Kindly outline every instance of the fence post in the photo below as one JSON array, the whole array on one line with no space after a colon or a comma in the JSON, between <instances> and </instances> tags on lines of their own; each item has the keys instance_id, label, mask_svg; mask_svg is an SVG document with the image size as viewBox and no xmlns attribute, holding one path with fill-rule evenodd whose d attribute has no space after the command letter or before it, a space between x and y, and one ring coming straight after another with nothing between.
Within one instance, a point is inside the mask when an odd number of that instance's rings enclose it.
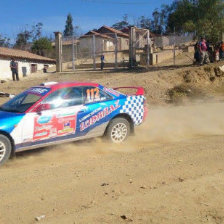
<instances>
[{"instance_id":1,"label":"fence post","mask_svg":"<svg viewBox=\"0 0 224 224\"><path fill-rule=\"evenodd\" d=\"M150 62L150 40L149 29L147 32L147 70L149 68Z\"/></svg>"},{"instance_id":2,"label":"fence post","mask_svg":"<svg viewBox=\"0 0 224 224\"><path fill-rule=\"evenodd\" d=\"M130 31L129 32L129 68L131 68L136 65L136 31L135 27L131 27Z\"/></svg>"},{"instance_id":3,"label":"fence post","mask_svg":"<svg viewBox=\"0 0 224 224\"><path fill-rule=\"evenodd\" d=\"M93 57L93 69L96 70L96 46L95 39L95 35L93 35L92 43L93 42L92 44L93 48L92 46L93 53L92 51Z\"/></svg>"},{"instance_id":4,"label":"fence post","mask_svg":"<svg viewBox=\"0 0 224 224\"><path fill-rule=\"evenodd\" d=\"M173 64L176 65L176 55L175 48L176 42L176 38L175 34L176 36L175 31L175 26L174 29L174 42L173 46L174 44L173 53Z\"/></svg>"},{"instance_id":5,"label":"fence post","mask_svg":"<svg viewBox=\"0 0 224 224\"><path fill-rule=\"evenodd\" d=\"M118 42L117 33L115 33L115 69L119 68L118 67Z\"/></svg>"},{"instance_id":6,"label":"fence post","mask_svg":"<svg viewBox=\"0 0 224 224\"><path fill-rule=\"evenodd\" d=\"M55 42L56 58L56 72L62 72L62 33L58 32L53 33L55 34Z\"/></svg>"},{"instance_id":7,"label":"fence post","mask_svg":"<svg viewBox=\"0 0 224 224\"><path fill-rule=\"evenodd\" d=\"M74 72L75 70L75 55L74 42L74 34L72 37L72 68Z\"/></svg>"}]
</instances>

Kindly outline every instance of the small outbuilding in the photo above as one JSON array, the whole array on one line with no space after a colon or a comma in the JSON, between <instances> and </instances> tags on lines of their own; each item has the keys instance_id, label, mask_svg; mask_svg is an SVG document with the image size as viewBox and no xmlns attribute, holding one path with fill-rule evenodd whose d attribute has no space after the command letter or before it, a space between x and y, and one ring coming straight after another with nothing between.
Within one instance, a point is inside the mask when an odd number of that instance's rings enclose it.
<instances>
[{"instance_id":1,"label":"small outbuilding","mask_svg":"<svg viewBox=\"0 0 224 224\"><path fill-rule=\"evenodd\" d=\"M11 58L14 58L17 63L18 61L18 72L20 77L24 76L28 76L29 74L34 73L45 68L53 66L56 62L54 59L49 58L34 54L27 51L15 49L10 48L0 47L0 79L2 80L7 79L11 79L11 73L10 64Z\"/></svg>"}]
</instances>

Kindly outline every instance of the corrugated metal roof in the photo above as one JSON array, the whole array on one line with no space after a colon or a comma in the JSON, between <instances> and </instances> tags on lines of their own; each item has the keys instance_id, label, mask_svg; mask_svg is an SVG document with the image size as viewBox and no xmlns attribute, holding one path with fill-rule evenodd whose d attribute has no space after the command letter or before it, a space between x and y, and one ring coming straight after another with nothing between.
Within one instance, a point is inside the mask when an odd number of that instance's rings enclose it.
<instances>
[{"instance_id":1,"label":"corrugated metal roof","mask_svg":"<svg viewBox=\"0 0 224 224\"><path fill-rule=\"evenodd\" d=\"M27 51L15 49L8 48L2 47L0 47L0 57L12 58L23 59L38 61L48 62L51 63L55 63L55 60L50 58L45 57L31 53Z\"/></svg>"}]
</instances>

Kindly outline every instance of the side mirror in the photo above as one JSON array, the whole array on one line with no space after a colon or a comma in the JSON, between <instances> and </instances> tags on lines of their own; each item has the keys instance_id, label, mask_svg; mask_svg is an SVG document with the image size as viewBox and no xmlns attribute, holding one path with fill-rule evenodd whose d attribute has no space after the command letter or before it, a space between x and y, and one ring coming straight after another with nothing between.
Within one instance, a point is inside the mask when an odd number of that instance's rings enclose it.
<instances>
[{"instance_id":1,"label":"side mirror","mask_svg":"<svg viewBox=\"0 0 224 224\"><path fill-rule=\"evenodd\" d=\"M39 113L43 111L50 110L51 108L50 104L41 104L36 108L35 112Z\"/></svg>"}]
</instances>

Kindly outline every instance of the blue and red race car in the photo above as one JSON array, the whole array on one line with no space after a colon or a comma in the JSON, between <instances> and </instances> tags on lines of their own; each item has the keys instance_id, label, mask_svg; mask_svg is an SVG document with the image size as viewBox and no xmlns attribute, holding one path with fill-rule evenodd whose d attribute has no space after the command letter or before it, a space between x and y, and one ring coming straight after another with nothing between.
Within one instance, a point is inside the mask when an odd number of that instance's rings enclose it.
<instances>
[{"instance_id":1,"label":"blue and red race car","mask_svg":"<svg viewBox=\"0 0 224 224\"><path fill-rule=\"evenodd\" d=\"M111 89L94 83L86 83L72 82L64 83L48 82L31 88L14 97L0 107L0 165L9 159L10 156L16 152L29 149L37 148L49 145L89 138L101 136L106 136L111 142L120 143L127 139L129 134L134 133L134 126L141 124L144 120L146 113L144 91L142 87L119 87L122 88L136 88L136 95L126 95L119 92L115 89Z\"/></svg>"}]
</instances>

